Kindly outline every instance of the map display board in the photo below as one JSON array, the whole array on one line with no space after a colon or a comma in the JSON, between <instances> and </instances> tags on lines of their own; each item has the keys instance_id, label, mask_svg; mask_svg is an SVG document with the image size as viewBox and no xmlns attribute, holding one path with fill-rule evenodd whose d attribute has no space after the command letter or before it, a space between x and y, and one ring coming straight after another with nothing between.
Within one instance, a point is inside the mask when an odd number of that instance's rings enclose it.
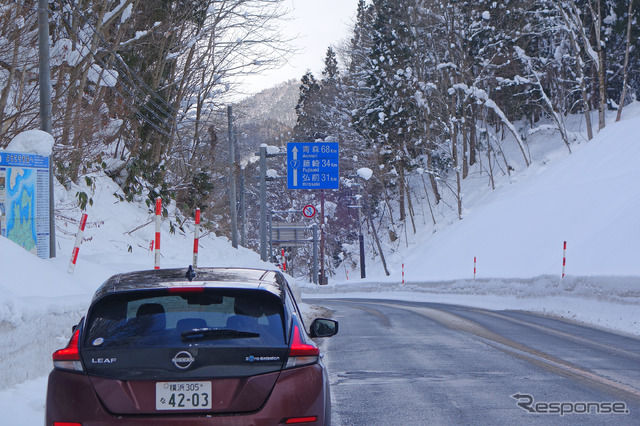
<instances>
[{"instance_id":1,"label":"map display board","mask_svg":"<svg viewBox=\"0 0 640 426\"><path fill-rule=\"evenodd\" d=\"M41 258L49 258L50 251L49 228L49 157L30 154L8 152L0 150L0 232L2 236L6 237Z\"/></svg>"}]
</instances>

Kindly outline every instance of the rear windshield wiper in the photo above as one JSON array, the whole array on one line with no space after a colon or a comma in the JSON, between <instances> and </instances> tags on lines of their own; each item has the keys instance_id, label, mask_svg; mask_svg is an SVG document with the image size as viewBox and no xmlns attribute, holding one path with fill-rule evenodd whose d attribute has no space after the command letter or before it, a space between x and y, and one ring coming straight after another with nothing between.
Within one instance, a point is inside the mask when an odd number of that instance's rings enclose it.
<instances>
[{"instance_id":1,"label":"rear windshield wiper","mask_svg":"<svg viewBox=\"0 0 640 426\"><path fill-rule=\"evenodd\" d=\"M223 339L250 338L255 338L260 337L259 333L236 330L232 329L210 328L195 328L197 329L188 330L181 333L181 337L183 340L190 339L206 339L210 340Z\"/></svg>"}]
</instances>

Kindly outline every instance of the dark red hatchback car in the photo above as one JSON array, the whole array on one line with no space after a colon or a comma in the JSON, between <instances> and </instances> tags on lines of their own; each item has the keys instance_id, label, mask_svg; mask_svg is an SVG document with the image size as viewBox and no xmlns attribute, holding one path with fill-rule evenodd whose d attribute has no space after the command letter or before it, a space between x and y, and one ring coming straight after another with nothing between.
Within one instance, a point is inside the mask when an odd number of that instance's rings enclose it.
<instances>
[{"instance_id":1,"label":"dark red hatchback car","mask_svg":"<svg viewBox=\"0 0 640 426\"><path fill-rule=\"evenodd\" d=\"M337 334L339 323L328 319L315 319L307 334L295 300L285 278L279 271L231 268L189 269L170 269L135 272L113 276L97 290L86 315L75 328L69 344L53 354L54 368L49 377L46 405L46 426L149 425L233 425L330 424L330 397L328 377L318 349L310 337L328 337Z\"/></svg>"}]
</instances>

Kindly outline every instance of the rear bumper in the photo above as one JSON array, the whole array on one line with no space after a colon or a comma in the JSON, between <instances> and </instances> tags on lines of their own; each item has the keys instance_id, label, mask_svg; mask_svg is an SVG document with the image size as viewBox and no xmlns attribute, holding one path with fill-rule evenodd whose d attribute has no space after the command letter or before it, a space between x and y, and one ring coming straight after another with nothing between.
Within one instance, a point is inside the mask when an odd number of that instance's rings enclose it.
<instances>
[{"instance_id":1,"label":"rear bumper","mask_svg":"<svg viewBox=\"0 0 640 426\"><path fill-rule=\"evenodd\" d=\"M106 410L94 391L88 376L83 374L54 370L50 373L48 385L45 415L45 426L52 426L54 421L61 422L77 422L85 426L95 426L118 425L130 426L173 425L178 424L182 426L243 425L278 425L288 418L312 416L317 416L318 420L310 424L324 425L329 423L330 419L325 419L325 414L330 412L329 406L330 402L328 384L325 371L320 363L308 366L282 371L271 394L260 410L251 413L207 414L165 413L137 415L115 415Z\"/></svg>"}]
</instances>

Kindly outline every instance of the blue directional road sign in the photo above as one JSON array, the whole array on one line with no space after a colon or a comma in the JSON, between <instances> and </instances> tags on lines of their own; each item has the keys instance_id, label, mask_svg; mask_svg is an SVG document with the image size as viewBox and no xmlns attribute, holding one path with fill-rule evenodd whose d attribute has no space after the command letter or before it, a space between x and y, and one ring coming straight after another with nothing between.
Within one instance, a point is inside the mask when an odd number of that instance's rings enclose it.
<instances>
[{"instance_id":1,"label":"blue directional road sign","mask_svg":"<svg viewBox=\"0 0 640 426\"><path fill-rule=\"evenodd\" d=\"M339 189L339 143L335 142L311 142L307 143L293 142L287 143L287 159L288 169L287 173L288 183L288 189Z\"/></svg>"}]
</instances>

